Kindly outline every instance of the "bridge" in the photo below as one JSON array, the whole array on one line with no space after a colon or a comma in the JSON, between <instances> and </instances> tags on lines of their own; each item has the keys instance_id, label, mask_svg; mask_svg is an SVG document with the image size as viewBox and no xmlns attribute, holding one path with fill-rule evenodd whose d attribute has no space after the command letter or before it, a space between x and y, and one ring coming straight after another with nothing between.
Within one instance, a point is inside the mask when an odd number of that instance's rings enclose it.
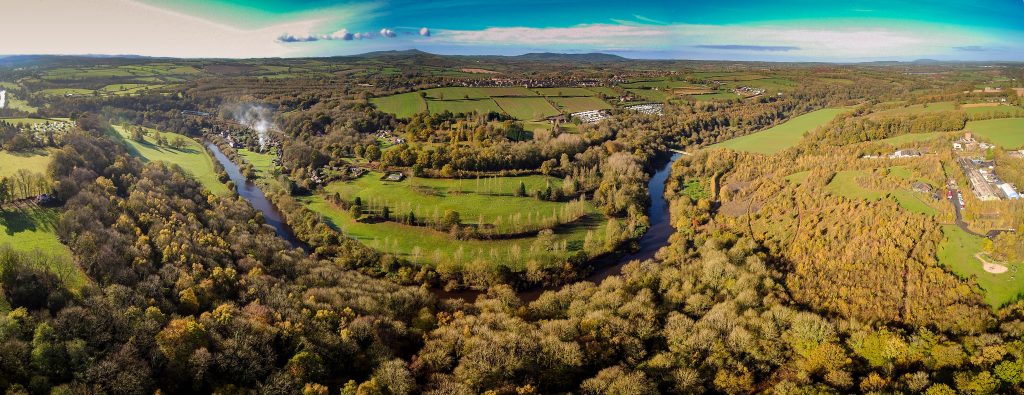
<instances>
[{"instance_id":1,"label":"bridge","mask_svg":"<svg viewBox=\"0 0 1024 395\"><path fill-rule=\"evenodd\" d=\"M680 154L686 156L692 156L693 154L686 151L681 150L672 148L669 148L671 149L667 149L671 152Z\"/></svg>"}]
</instances>

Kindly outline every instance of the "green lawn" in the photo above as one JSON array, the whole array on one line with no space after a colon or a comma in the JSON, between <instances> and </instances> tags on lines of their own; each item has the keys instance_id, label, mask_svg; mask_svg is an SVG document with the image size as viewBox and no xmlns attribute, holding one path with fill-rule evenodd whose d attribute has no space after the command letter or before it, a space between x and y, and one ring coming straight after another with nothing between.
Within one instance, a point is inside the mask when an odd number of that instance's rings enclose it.
<instances>
[{"instance_id":1,"label":"green lawn","mask_svg":"<svg viewBox=\"0 0 1024 395\"><path fill-rule=\"evenodd\" d=\"M1016 299L1024 290L1024 276L1017 278L1021 273L1019 269L1023 266L1019 263L1009 264L1010 271L1000 274L989 273L984 270L981 263L974 255L982 250L984 238L972 235L967 233L955 225L943 225L942 230L945 236L937 252L939 262L953 272L964 278L973 278L984 291L985 301L994 307L999 307Z\"/></svg>"},{"instance_id":2,"label":"green lawn","mask_svg":"<svg viewBox=\"0 0 1024 395\"><path fill-rule=\"evenodd\" d=\"M708 148L728 148L739 151L767 154L773 154L795 145L802 139L804 134L830 121L838 115L849 110L841 108L830 108L815 111L791 119L781 124L765 130L712 145Z\"/></svg>"},{"instance_id":3,"label":"green lawn","mask_svg":"<svg viewBox=\"0 0 1024 395\"><path fill-rule=\"evenodd\" d=\"M825 188L828 193L853 199L878 200L888 195L897 201L903 208L915 213L930 215L935 215L937 210L925 203L923 199L928 199L928 197L903 188L896 189L891 191L881 191L864 188L857 183L857 179L869 176L866 172L858 170L839 171ZM910 178L909 170L895 167L891 170L894 175L903 178Z\"/></svg>"},{"instance_id":4,"label":"green lawn","mask_svg":"<svg viewBox=\"0 0 1024 395\"><path fill-rule=\"evenodd\" d=\"M214 169L213 160L203 145L190 138L169 132L160 132L163 137L170 140L181 136L185 141L185 146L181 149L157 146L154 142L154 136L155 130L147 128L148 133L143 142L139 142L131 139L128 131L119 126L113 126L119 136L131 154L146 162L153 161L162 161L179 165L183 169L191 174L214 194L223 196L229 193L227 186L219 181Z\"/></svg>"},{"instance_id":5,"label":"green lawn","mask_svg":"<svg viewBox=\"0 0 1024 395\"><path fill-rule=\"evenodd\" d=\"M596 97L551 97L550 100L562 110L572 113L600 109L610 109L611 105Z\"/></svg>"},{"instance_id":6,"label":"green lawn","mask_svg":"<svg viewBox=\"0 0 1024 395\"><path fill-rule=\"evenodd\" d=\"M494 99L498 106L506 113L520 120L538 120L559 114L559 111L553 107L548 101L543 98L507 97L500 97Z\"/></svg>"},{"instance_id":7,"label":"green lawn","mask_svg":"<svg viewBox=\"0 0 1024 395\"><path fill-rule=\"evenodd\" d=\"M977 136L987 140L996 145L1006 149L1018 149L1024 147L1024 118L1006 118L1002 119L997 119L969 122L964 130L970 131Z\"/></svg>"},{"instance_id":8,"label":"green lawn","mask_svg":"<svg viewBox=\"0 0 1024 395\"><path fill-rule=\"evenodd\" d=\"M0 149L0 177L8 177L14 175L19 169L25 169L37 173L46 173L51 159L49 151L39 150L26 153L12 153Z\"/></svg>"},{"instance_id":9,"label":"green lawn","mask_svg":"<svg viewBox=\"0 0 1024 395\"><path fill-rule=\"evenodd\" d=\"M1001 106L979 107L972 107L962 108L963 111L969 115L982 114L988 114L995 115L999 114L1006 115L1014 115L1024 113L1024 108L1016 106L1003 105Z\"/></svg>"},{"instance_id":10,"label":"green lawn","mask_svg":"<svg viewBox=\"0 0 1024 395\"><path fill-rule=\"evenodd\" d=\"M411 92L401 94L376 98L370 100L380 111L395 114L396 116L405 118L427 110L427 104L418 92Z\"/></svg>"}]
</instances>

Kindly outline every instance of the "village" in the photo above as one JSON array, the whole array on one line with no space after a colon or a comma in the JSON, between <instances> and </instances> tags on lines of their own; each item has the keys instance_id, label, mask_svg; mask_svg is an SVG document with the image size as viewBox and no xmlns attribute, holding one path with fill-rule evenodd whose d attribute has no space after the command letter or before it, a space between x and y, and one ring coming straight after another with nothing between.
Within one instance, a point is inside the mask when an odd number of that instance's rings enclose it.
<instances>
[{"instance_id":1,"label":"village","mask_svg":"<svg viewBox=\"0 0 1024 395\"><path fill-rule=\"evenodd\" d=\"M991 201L1009 199L1015 200L1021 197L1014 186L1000 179L996 174L996 161L985 159L984 155L996 146L989 143L977 141L970 132L966 132L961 138L952 143L953 152L957 155L956 161L966 177L975 196L982 201Z\"/></svg>"}]
</instances>

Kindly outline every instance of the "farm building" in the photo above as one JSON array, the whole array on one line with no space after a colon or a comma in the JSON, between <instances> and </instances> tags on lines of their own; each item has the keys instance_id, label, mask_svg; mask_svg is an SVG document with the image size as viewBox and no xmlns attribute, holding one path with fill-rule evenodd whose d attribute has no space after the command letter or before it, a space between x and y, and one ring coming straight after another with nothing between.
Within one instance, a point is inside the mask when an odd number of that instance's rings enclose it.
<instances>
[{"instance_id":1,"label":"farm building","mask_svg":"<svg viewBox=\"0 0 1024 395\"><path fill-rule=\"evenodd\" d=\"M1016 190L1010 184L1006 183L1002 183L997 185L1004 195L1009 199L1015 200L1020 199L1020 196Z\"/></svg>"}]
</instances>

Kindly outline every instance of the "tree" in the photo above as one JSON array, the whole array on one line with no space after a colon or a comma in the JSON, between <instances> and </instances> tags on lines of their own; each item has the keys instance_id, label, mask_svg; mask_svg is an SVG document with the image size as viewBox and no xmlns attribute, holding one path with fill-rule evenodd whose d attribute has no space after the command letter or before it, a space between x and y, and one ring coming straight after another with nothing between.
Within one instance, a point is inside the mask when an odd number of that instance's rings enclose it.
<instances>
[{"instance_id":1,"label":"tree","mask_svg":"<svg viewBox=\"0 0 1024 395\"><path fill-rule=\"evenodd\" d=\"M378 161L381 157L381 152L379 148L376 144L371 144L366 146L364 153L364 159L371 162Z\"/></svg>"},{"instance_id":2,"label":"tree","mask_svg":"<svg viewBox=\"0 0 1024 395\"><path fill-rule=\"evenodd\" d=\"M458 211L450 210L446 210L443 215L441 219L440 226L445 229L461 224L461 220L460 215Z\"/></svg>"},{"instance_id":3,"label":"tree","mask_svg":"<svg viewBox=\"0 0 1024 395\"><path fill-rule=\"evenodd\" d=\"M515 193L515 196L520 197L525 197L527 193L526 192L526 188L525 183L521 181Z\"/></svg>"},{"instance_id":4,"label":"tree","mask_svg":"<svg viewBox=\"0 0 1024 395\"><path fill-rule=\"evenodd\" d=\"M145 131L143 128L139 127L135 127L131 129L131 136L132 140L139 142L144 142L145 135Z\"/></svg>"}]
</instances>

